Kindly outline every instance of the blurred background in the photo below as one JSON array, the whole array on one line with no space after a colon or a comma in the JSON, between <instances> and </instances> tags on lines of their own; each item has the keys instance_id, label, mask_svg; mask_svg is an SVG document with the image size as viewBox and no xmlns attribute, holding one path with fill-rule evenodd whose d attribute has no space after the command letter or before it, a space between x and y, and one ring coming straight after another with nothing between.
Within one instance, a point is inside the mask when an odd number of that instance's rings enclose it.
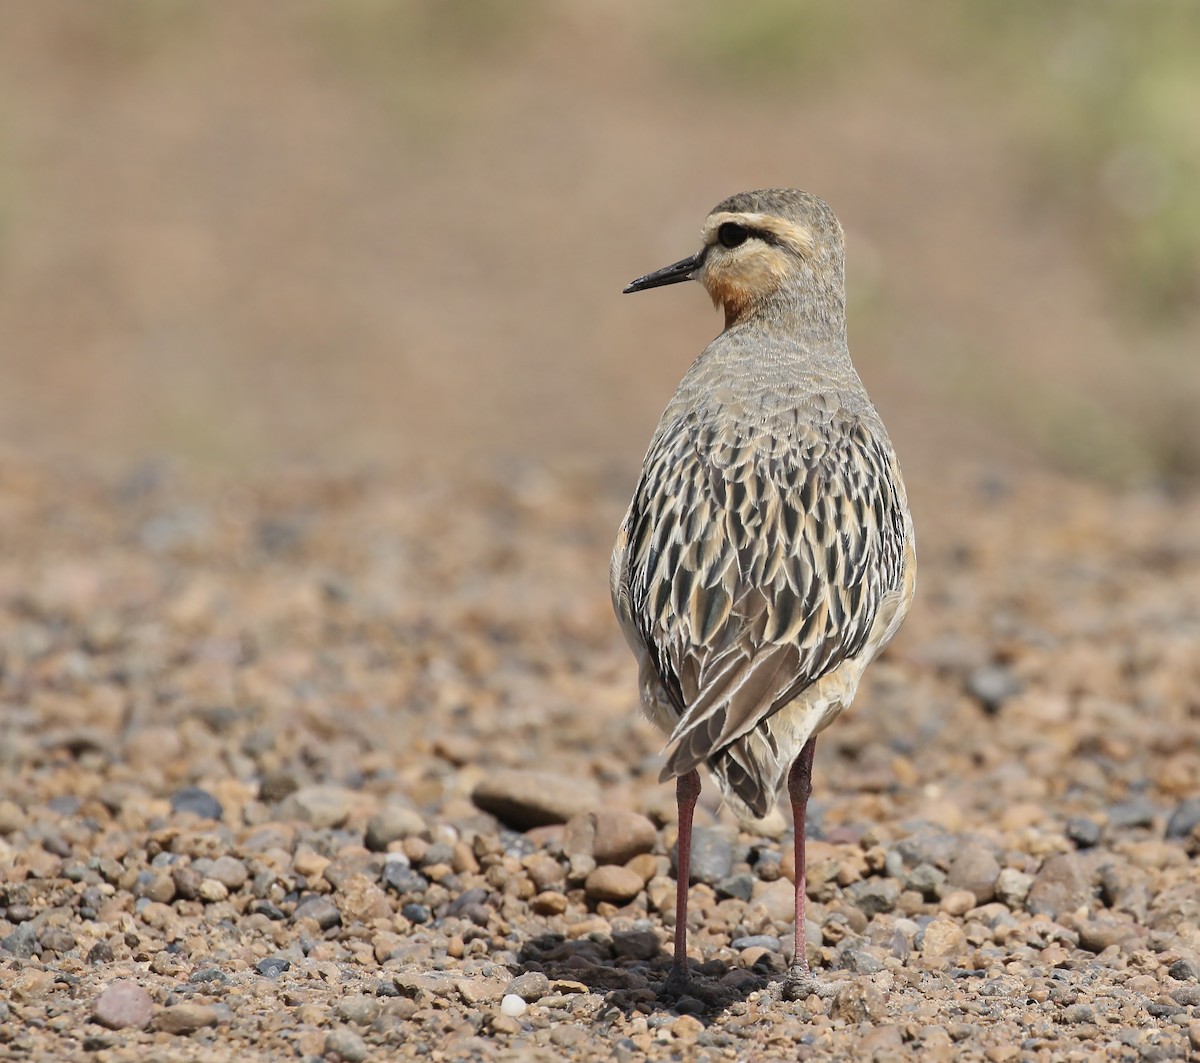
<instances>
[{"instance_id":1,"label":"blurred background","mask_svg":"<svg viewBox=\"0 0 1200 1063\"><path fill-rule=\"evenodd\" d=\"M794 184L825 196L846 226L852 351L913 478L934 477L945 462L967 458L1005 469L1043 466L1105 481L1186 483L1200 472L1200 62L1200 5L1183 0L1150 4L1003 2L850 5L783 0L597 1L429 0L215 4L194 0L109 0L104 3L4 4L0 17L0 450L15 454L106 463L165 457L220 468L269 470L291 464L444 470L582 463L615 470L630 483L657 417L681 373L721 324L697 286L623 298L625 282L693 251L703 215L724 196L751 187Z\"/></svg>"}]
</instances>

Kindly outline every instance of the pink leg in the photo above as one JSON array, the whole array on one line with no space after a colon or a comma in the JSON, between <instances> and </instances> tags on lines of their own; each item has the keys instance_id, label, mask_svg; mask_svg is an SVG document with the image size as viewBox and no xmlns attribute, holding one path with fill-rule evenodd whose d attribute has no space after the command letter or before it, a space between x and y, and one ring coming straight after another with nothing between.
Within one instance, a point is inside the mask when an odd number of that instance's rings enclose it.
<instances>
[{"instance_id":1,"label":"pink leg","mask_svg":"<svg viewBox=\"0 0 1200 1063\"><path fill-rule=\"evenodd\" d=\"M678 831L676 923L674 945L674 971L676 975L687 972L687 953L686 949L688 896L690 872L690 856L694 810L701 788L701 784L698 772L694 770L677 778Z\"/></svg>"},{"instance_id":2,"label":"pink leg","mask_svg":"<svg viewBox=\"0 0 1200 1063\"><path fill-rule=\"evenodd\" d=\"M811 776L815 747L815 737L809 739L790 769L788 784L794 819L795 893L795 947L792 969L792 974L807 974L809 970L805 930L806 910L806 868L805 864L806 810L811 791Z\"/></svg>"}]
</instances>

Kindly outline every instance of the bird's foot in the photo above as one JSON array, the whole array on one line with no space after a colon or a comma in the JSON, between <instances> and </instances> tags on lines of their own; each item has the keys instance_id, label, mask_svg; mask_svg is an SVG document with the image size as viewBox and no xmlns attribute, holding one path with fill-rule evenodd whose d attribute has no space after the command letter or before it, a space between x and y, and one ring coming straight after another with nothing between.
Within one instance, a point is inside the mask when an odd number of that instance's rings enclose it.
<instances>
[{"instance_id":1,"label":"bird's foot","mask_svg":"<svg viewBox=\"0 0 1200 1063\"><path fill-rule=\"evenodd\" d=\"M833 980L820 978L807 967L793 966L779 986L780 997L785 1000L800 1001L814 995L823 1000L831 999L845 986L851 983L845 980Z\"/></svg>"},{"instance_id":2,"label":"bird's foot","mask_svg":"<svg viewBox=\"0 0 1200 1063\"><path fill-rule=\"evenodd\" d=\"M691 971L685 966L673 966L658 993L660 999L675 1000L691 994L693 986Z\"/></svg>"}]
</instances>

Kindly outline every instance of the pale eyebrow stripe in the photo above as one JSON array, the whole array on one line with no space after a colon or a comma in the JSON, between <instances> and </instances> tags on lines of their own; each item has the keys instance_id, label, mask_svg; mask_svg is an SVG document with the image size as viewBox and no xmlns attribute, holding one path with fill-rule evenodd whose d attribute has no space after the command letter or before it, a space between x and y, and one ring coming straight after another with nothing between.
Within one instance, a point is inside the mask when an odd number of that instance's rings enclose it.
<instances>
[{"instance_id":1,"label":"pale eyebrow stripe","mask_svg":"<svg viewBox=\"0 0 1200 1063\"><path fill-rule=\"evenodd\" d=\"M731 221L771 243L801 255L811 252L813 248L812 234L807 228L793 224L775 216L757 213L720 212L710 216L701 231L701 239L707 245L713 242L717 231L721 225Z\"/></svg>"}]
</instances>

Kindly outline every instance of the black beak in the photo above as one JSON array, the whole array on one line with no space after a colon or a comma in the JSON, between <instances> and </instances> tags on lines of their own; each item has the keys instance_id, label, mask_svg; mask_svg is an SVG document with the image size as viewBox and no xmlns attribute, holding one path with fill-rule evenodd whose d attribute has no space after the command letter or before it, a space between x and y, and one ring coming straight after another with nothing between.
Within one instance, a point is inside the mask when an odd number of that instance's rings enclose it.
<instances>
[{"instance_id":1,"label":"black beak","mask_svg":"<svg viewBox=\"0 0 1200 1063\"><path fill-rule=\"evenodd\" d=\"M704 262L704 250L692 256L638 278L623 289L623 293L627 294L662 286L683 282L693 279L695 273Z\"/></svg>"}]
</instances>

